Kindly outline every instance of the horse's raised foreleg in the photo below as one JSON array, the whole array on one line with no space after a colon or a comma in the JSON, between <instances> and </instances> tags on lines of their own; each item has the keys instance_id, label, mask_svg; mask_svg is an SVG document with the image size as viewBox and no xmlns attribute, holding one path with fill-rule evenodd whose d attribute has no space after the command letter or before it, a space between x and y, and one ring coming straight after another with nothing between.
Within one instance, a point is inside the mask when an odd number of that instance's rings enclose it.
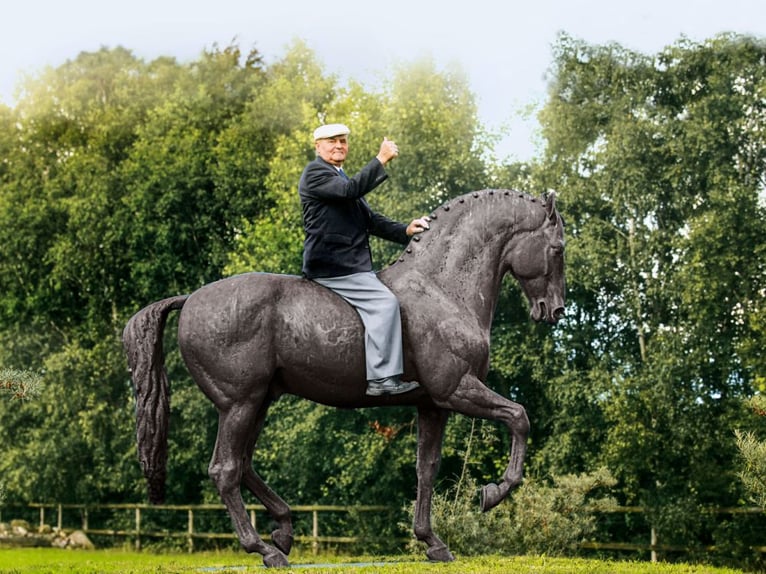
<instances>
[{"instance_id":1,"label":"horse's raised foreleg","mask_svg":"<svg viewBox=\"0 0 766 574\"><path fill-rule=\"evenodd\" d=\"M250 523L240 489L245 473L245 464L250 462L248 447L254 443L255 431L253 423L256 419L257 405L251 404L238 404L219 413L219 428L214 452L209 468L209 475L215 484L231 518L241 544L248 553L257 552L263 556L263 562L268 567L289 565L286 556L278 549L264 542Z\"/></svg>"},{"instance_id":2,"label":"horse's raised foreleg","mask_svg":"<svg viewBox=\"0 0 766 574\"><path fill-rule=\"evenodd\" d=\"M277 523L278 527L271 534L274 545L285 554L289 554L293 543L294 536L290 509L286 502L269 487L255 471L252 465L252 459L257 439L263 428L269 403L263 405L258 415L255 424L255 430L248 445L248 459L245 465L243 476L243 485L262 503L273 520Z\"/></svg>"},{"instance_id":3,"label":"horse's raised foreleg","mask_svg":"<svg viewBox=\"0 0 766 574\"><path fill-rule=\"evenodd\" d=\"M243 484L259 499L278 526L271 534L274 545L285 554L289 554L294 540L290 509L286 502L268 486L252 467L246 467L243 477Z\"/></svg>"},{"instance_id":4,"label":"horse's raised foreleg","mask_svg":"<svg viewBox=\"0 0 766 574\"><path fill-rule=\"evenodd\" d=\"M431 523L431 513L433 489L433 484L441 462L441 451L445 426L449 413L440 409L420 407L418 411L418 431L417 476L418 482L416 506L414 516L414 532L417 539L426 543L428 547L426 553L429 559L437 561L453 561L454 557L446 545L433 531Z\"/></svg>"},{"instance_id":5,"label":"horse's raised foreleg","mask_svg":"<svg viewBox=\"0 0 766 574\"><path fill-rule=\"evenodd\" d=\"M511 490L521 484L523 476L523 465L526 453L526 447L529 430L529 421L524 407L492 391L477 378L471 375L465 375L452 395L443 400L435 401L437 405L470 416L500 421L505 424L511 435L510 461L499 484L488 484L482 488L481 506L483 511L490 510L506 498Z\"/></svg>"}]
</instances>

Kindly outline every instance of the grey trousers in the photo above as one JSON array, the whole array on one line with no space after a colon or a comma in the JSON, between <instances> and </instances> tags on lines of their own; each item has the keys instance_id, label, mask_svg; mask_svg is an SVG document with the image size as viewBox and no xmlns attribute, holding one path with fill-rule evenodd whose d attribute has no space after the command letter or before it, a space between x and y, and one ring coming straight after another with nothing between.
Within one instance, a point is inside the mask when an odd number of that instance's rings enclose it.
<instances>
[{"instance_id":1,"label":"grey trousers","mask_svg":"<svg viewBox=\"0 0 766 574\"><path fill-rule=\"evenodd\" d=\"M366 376L368 380L403 374L402 330L400 310L397 298L377 277L374 272L363 272L340 277L324 278L315 278L314 281L336 292L356 309L365 327Z\"/></svg>"}]
</instances>

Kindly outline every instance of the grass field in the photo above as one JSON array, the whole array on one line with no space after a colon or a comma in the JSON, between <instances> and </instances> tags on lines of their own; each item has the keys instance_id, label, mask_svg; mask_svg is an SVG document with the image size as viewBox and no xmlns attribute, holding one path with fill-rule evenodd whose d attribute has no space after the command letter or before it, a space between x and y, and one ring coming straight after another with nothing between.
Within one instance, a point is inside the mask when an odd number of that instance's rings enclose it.
<instances>
[{"instance_id":1,"label":"grass field","mask_svg":"<svg viewBox=\"0 0 766 574\"><path fill-rule=\"evenodd\" d=\"M362 574L380 573L385 574L513 574L743 574L738 570L698 565L554 558L538 557L460 557L453 563L432 563L411 556L385 557L366 556L362 557L315 556L307 555L291 556L292 567L269 570L280 573L337 574L355 573ZM259 557L233 552L182 554L159 554L115 550L107 551L78 551L41 548L28 549L0 549L0 574L166 574L266 572Z\"/></svg>"}]
</instances>

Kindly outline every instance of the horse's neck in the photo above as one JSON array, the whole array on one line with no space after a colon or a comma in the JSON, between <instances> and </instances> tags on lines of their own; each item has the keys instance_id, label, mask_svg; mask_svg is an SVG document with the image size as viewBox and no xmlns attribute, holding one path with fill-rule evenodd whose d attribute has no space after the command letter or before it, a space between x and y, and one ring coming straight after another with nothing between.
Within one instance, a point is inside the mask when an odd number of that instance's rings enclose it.
<instances>
[{"instance_id":1,"label":"horse's neck","mask_svg":"<svg viewBox=\"0 0 766 574\"><path fill-rule=\"evenodd\" d=\"M419 282L424 282L457 305L475 315L483 329L489 330L503 277L507 270L504 263L506 254L512 247L515 233L524 228L519 226L520 208L525 218L530 210L524 203L532 200L526 195L484 191L456 199L436 210L432 216L431 229L414 238L396 263L384 272L390 277L404 278L417 276Z\"/></svg>"}]
</instances>

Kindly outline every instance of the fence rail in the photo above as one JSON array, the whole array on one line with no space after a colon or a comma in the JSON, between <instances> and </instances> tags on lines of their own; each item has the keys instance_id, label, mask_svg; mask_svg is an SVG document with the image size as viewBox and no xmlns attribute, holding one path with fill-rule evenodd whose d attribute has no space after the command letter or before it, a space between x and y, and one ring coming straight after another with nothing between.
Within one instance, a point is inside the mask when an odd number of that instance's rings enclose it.
<instances>
[{"instance_id":1,"label":"fence rail","mask_svg":"<svg viewBox=\"0 0 766 574\"><path fill-rule=\"evenodd\" d=\"M136 549L141 550L142 539L153 538L178 538L186 540L189 553L195 550L195 540L237 540L234 532L204 532L197 529L196 514L205 511L226 512L223 504L174 505L121 504L92 504L33 503L26 505L0 505L0 522L4 508L25 508L37 510L40 526L46 525L47 511L55 511L56 525L59 529L72 529L71 523L64 525L64 510L78 510L82 521L78 528L89 535L133 538ZM320 534L320 513L367 513L393 512L397 509L386 506L297 505L291 507L292 514L311 513L311 535L295 535L295 542L309 544L316 553L321 544L347 544L362 541L360 536L332 536ZM605 542L589 541L579 543L581 549L620 551L650 551L652 561L656 561L658 552L686 552L694 550L688 547L659 544L655 530L652 526L648 543ZM90 528L89 513L101 510L116 510L133 511L133 529L121 529ZM146 511L186 512L186 531L153 530L142 523ZM719 515L764 515L766 510L756 507L707 508L703 512ZM607 510L598 510L597 514L644 514L645 508L625 506ZM251 524L256 528L256 512L267 512L262 505L246 505ZM754 551L766 554L766 545L750 547ZM709 552L716 552L716 546L706 546L700 549ZM264 534L263 539L270 540L270 535Z\"/></svg>"}]
</instances>

